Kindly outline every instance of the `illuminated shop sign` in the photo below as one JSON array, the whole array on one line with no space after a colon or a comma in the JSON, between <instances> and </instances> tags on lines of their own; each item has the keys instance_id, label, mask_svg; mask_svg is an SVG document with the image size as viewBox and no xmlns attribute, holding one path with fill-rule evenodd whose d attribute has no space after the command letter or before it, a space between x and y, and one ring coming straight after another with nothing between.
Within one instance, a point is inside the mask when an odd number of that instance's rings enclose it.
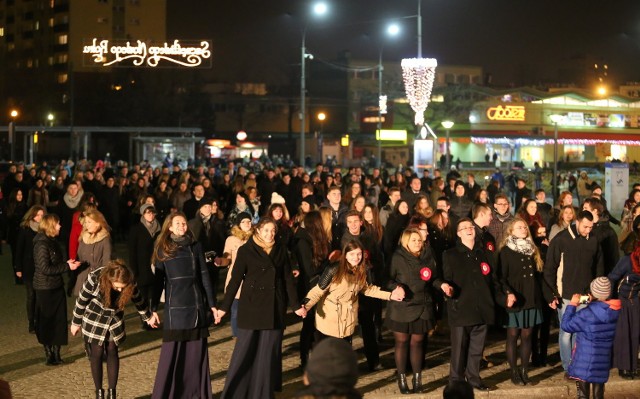
<instances>
[{"instance_id":1,"label":"illuminated shop sign","mask_svg":"<svg viewBox=\"0 0 640 399\"><path fill-rule=\"evenodd\" d=\"M98 39L94 38L87 42L83 48L83 62L85 66L97 66L108 67L112 66L129 67L163 67L171 66L176 67L207 68L211 67L211 41L183 41L175 40L171 43L165 42L161 44L149 43L139 40L135 41Z\"/></svg>"},{"instance_id":2,"label":"illuminated shop sign","mask_svg":"<svg viewBox=\"0 0 640 399\"><path fill-rule=\"evenodd\" d=\"M504 106L500 106L488 108L486 113L488 120L503 121L525 121L525 106L510 106L512 105Z\"/></svg>"}]
</instances>

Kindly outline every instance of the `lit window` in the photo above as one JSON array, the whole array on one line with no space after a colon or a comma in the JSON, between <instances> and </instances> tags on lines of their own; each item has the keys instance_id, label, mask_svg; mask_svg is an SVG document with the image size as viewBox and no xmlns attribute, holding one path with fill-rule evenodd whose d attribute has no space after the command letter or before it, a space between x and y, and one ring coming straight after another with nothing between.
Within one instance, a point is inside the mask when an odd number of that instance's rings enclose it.
<instances>
[{"instance_id":1,"label":"lit window","mask_svg":"<svg viewBox=\"0 0 640 399\"><path fill-rule=\"evenodd\" d=\"M50 8L54 8L55 6L55 0L49 0L49 4Z\"/></svg>"},{"instance_id":2,"label":"lit window","mask_svg":"<svg viewBox=\"0 0 640 399\"><path fill-rule=\"evenodd\" d=\"M108 22L108 18L104 17L98 17L97 19L97 23L99 23L103 24Z\"/></svg>"},{"instance_id":3,"label":"lit window","mask_svg":"<svg viewBox=\"0 0 640 399\"><path fill-rule=\"evenodd\" d=\"M49 18L48 25L49 27L53 27L54 25L54 18Z\"/></svg>"},{"instance_id":4,"label":"lit window","mask_svg":"<svg viewBox=\"0 0 640 399\"><path fill-rule=\"evenodd\" d=\"M40 29L40 25L39 21L36 21L34 24L34 30L38 30Z\"/></svg>"},{"instance_id":5,"label":"lit window","mask_svg":"<svg viewBox=\"0 0 640 399\"><path fill-rule=\"evenodd\" d=\"M53 65L54 63L54 58L55 57L51 56L49 57L48 58L48 65Z\"/></svg>"},{"instance_id":6,"label":"lit window","mask_svg":"<svg viewBox=\"0 0 640 399\"><path fill-rule=\"evenodd\" d=\"M33 61L32 59L28 59L26 63L27 68L33 68Z\"/></svg>"},{"instance_id":7,"label":"lit window","mask_svg":"<svg viewBox=\"0 0 640 399\"><path fill-rule=\"evenodd\" d=\"M4 35L4 28L2 27L0 27L0 37L3 37Z\"/></svg>"},{"instance_id":8,"label":"lit window","mask_svg":"<svg viewBox=\"0 0 640 399\"><path fill-rule=\"evenodd\" d=\"M68 77L67 73L61 73L63 74L58 74L57 78L57 82L61 84L67 83Z\"/></svg>"},{"instance_id":9,"label":"lit window","mask_svg":"<svg viewBox=\"0 0 640 399\"><path fill-rule=\"evenodd\" d=\"M68 43L68 35L64 34L63 35L59 35L57 39L57 44L64 45Z\"/></svg>"}]
</instances>

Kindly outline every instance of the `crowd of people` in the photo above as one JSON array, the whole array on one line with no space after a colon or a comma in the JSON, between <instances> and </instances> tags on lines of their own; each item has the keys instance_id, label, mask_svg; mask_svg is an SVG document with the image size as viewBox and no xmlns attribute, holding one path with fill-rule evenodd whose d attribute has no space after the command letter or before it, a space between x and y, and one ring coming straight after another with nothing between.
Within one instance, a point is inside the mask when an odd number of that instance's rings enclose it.
<instances>
[{"instance_id":1,"label":"crowd of people","mask_svg":"<svg viewBox=\"0 0 640 399\"><path fill-rule=\"evenodd\" d=\"M614 219L598 185L582 184L578 202L568 190L560 192L554 205L548 203L544 189L529 190L525 179L515 179L511 188L498 169L484 188L470 171L464 177L454 169L444 176L438 170L418 172L408 169L389 174L386 170L354 168L345 171L319 164L310 173L305 168L277 166L252 171L244 164L182 168L177 165L120 165L63 162L55 167L12 165L0 188L0 233L10 248L14 282L25 286L28 329L44 347L46 365L61 365L60 346L68 344L66 296L77 298L70 329L73 336L82 331L98 398L115 398L119 364L118 347L125 339L124 314L126 304L133 301L145 329L157 327L164 291L163 341L152 397L212 397L207 342L210 327L229 315L235 343L222 398L265 398L282 389L282 343L288 306L301 320L299 359L311 384L320 371L310 364L322 342L340 340L349 345L359 327L369 370L380 370L379 346L384 328L393 334L398 390L404 394L422 391L424 359L429 350L428 337L449 325L451 344L449 387L468 384L480 392L494 389L479 378L488 327L504 327L511 382L516 385L536 384L529 376L530 367L546 366L551 326L558 326L560 355L567 379L576 380L578 397L602 396L611 362L624 379L638 378L638 347L640 339L640 185L635 186L624 205L619 235L610 225ZM354 396L353 383L322 387L323 394ZM114 241L128 243L128 260L115 259ZM108 390L102 390L103 357L107 361Z\"/></svg>"}]
</instances>

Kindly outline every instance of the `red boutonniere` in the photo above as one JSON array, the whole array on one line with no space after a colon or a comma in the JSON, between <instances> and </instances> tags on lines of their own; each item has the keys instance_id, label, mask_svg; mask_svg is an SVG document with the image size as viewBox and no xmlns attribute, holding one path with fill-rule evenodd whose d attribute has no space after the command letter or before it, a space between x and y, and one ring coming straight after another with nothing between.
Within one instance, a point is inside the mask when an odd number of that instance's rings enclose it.
<instances>
[{"instance_id":1,"label":"red boutonniere","mask_svg":"<svg viewBox=\"0 0 640 399\"><path fill-rule=\"evenodd\" d=\"M427 267L423 267L420 271L420 278L424 281L428 281L431 279L432 275L432 270Z\"/></svg>"},{"instance_id":2,"label":"red boutonniere","mask_svg":"<svg viewBox=\"0 0 640 399\"><path fill-rule=\"evenodd\" d=\"M482 262L480 265L482 274L485 275L485 276L489 274L491 270L489 264L485 262Z\"/></svg>"},{"instance_id":3,"label":"red boutonniere","mask_svg":"<svg viewBox=\"0 0 640 399\"><path fill-rule=\"evenodd\" d=\"M493 252L495 251L495 247L493 243L491 242L487 242L486 247L488 251Z\"/></svg>"}]
</instances>

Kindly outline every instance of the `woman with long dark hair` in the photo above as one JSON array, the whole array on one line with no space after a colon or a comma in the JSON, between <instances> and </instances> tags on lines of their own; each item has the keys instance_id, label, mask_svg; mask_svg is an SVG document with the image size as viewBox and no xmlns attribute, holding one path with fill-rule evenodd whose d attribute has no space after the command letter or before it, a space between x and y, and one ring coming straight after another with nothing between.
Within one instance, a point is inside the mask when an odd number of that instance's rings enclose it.
<instances>
[{"instance_id":1,"label":"woman with long dark hair","mask_svg":"<svg viewBox=\"0 0 640 399\"><path fill-rule=\"evenodd\" d=\"M330 249L330 241L323 226L321 214L317 211L311 211L305 215L303 227L298 230L294 237L293 255L297 260L300 273L298 277L298 297L302 297L316 284L326 265ZM301 364L303 368L306 366L308 355L312 345L315 328L315 309L310 309L303 321L302 328L300 332L300 354Z\"/></svg>"},{"instance_id":2,"label":"woman with long dark hair","mask_svg":"<svg viewBox=\"0 0 640 399\"><path fill-rule=\"evenodd\" d=\"M404 297L403 287L398 287L392 292L384 291L379 287L371 284L367 271L367 261L364 255L363 245L357 240L350 240L344 246L339 261L325 268L317 283L307 294L303 301L305 309L309 310L317 304L315 319L316 325L315 339L316 343L328 336L343 339L351 342L352 336L358 323L359 297L360 293L373 298L401 301Z\"/></svg>"},{"instance_id":3,"label":"woman with long dark hair","mask_svg":"<svg viewBox=\"0 0 640 399\"><path fill-rule=\"evenodd\" d=\"M22 279L17 276L17 261L18 261L16 252L17 248L17 232L25 214L28 210L25 195L21 189L14 189L10 194L6 207L7 227L7 241L10 247L12 258L12 267L14 278L16 284L22 284Z\"/></svg>"},{"instance_id":4,"label":"woman with long dark hair","mask_svg":"<svg viewBox=\"0 0 640 399\"><path fill-rule=\"evenodd\" d=\"M35 321L34 317L35 311L35 292L33 288L33 280L35 269L35 265L33 251L33 240L38 232L39 225L43 217L46 213L46 209L42 206L38 205L33 205L27 212L23 218L18 235L16 253L16 274L24 283L26 290L26 302L28 321L28 329L29 333L35 333Z\"/></svg>"},{"instance_id":5,"label":"woman with long dark hair","mask_svg":"<svg viewBox=\"0 0 640 399\"><path fill-rule=\"evenodd\" d=\"M248 242L240 247L222 305L217 312L216 323L229 311L238 290L242 284L242 292L238 304L238 334L221 398L271 398L276 390L281 390L282 378L282 360L281 349L287 302L298 316L305 317L306 311L299 304L287 248L275 241L276 223L271 218L263 217L255 227L255 232Z\"/></svg>"},{"instance_id":6,"label":"woman with long dark hair","mask_svg":"<svg viewBox=\"0 0 640 399\"><path fill-rule=\"evenodd\" d=\"M60 346L68 344L67 329L67 307L62 275L70 270L75 270L80 266L80 262L72 259L65 262L63 258L63 250L56 238L60 233L61 226L58 215L44 215L38 228L38 233L33 240L33 252L35 263L33 286L36 296L35 316L34 318L36 335L39 343L44 346L47 365L57 365L63 363L60 354Z\"/></svg>"},{"instance_id":7,"label":"woman with long dark hair","mask_svg":"<svg viewBox=\"0 0 640 399\"><path fill-rule=\"evenodd\" d=\"M511 382L515 385L531 384L528 375L529 361L532 349L531 339L533 327L541 323L543 319L542 308L545 304L543 300L541 284L539 273L544 266L538 249L532 239L529 228L525 220L517 217L508 225L503 241L499 244L499 254L497 274L500 283L502 299L496 301L507 310L508 319L505 325L507 329L506 352L509 365L511 369ZM517 367L517 342L519 337L521 341L520 348L520 368Z\"/></svg>"},{"instance_id":8,"label":"woman with long dark hair","mask_svg":"<svg viewBox=\"0 0 640 399\"><path fill-rule=\"evenodd\" d=\"M613 349L613 367L618 368L620 376L625 379L632 379L637 378L639 369L637 356L640 343L640 304L638 300L640 296L640 247L636 247L631 254L621 258L618 263L608 276L611 281L613 287L617 287L617 294L622 306L617 323Z\"/></svg>"},{"instance_id":9,"label":"woman with long dark hair","mask_svg":"<svg viewBox=\"0 0 640 399\"><path fill-rule=\"evenodd\" d=\"M81 329L85 341L90 347L90 366L96 392L96 399L104 399L104 391L102 387L103 373L103 357L106 353L106 358L108 381L107 399L115 399L119 370L119 363L118 346L125 341L124 307L132 300L142 320L155 329L159 321L158 314L149 310L148 304L140 294L134 282L134 275L126 266L122 260L114 260L90 273L76 301L70 331L74 337Z\"/></svg>"},{"instance_id":10,"label":"woman with long dark hair","mask_svg":"<svg viewBox=\"0 0 640 399\"><path fill-rule=\"evenodd\" d=\"M215 316L215 293L212 288L208 271L200 244L196 242L188 227L185 215L179 211L167 216L155 246L152 261L156 268L162 271L165 277L165 316L163 340L152 398L159 399L170 397L211 397L211 387L209 363L207 347L209 311Z\"/></svg>"}]
</instances>

